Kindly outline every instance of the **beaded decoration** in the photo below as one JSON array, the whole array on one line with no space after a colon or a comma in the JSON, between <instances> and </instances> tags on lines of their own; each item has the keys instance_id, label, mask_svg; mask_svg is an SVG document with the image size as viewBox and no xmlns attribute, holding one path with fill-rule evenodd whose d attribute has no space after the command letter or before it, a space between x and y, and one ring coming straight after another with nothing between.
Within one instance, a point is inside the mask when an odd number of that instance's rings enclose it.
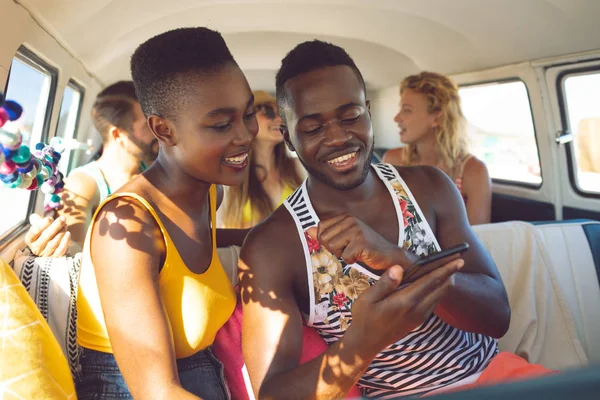
<instances>
[{"instance_id":1,"label":"beaded decoration","mask_svg":"<svg viewBox=\"0 0 600 400\"><path fill-rule=\"evenodd\" d=\"M33 153L27 145L22 144L23 139L21 132L11 133L1 128L9 121L16 121L21 117L23 109L17 102L9 100L4 101L4 96L0 92L0 180L3 186L11 189L40 190L50 197L47 208L54 209L60 205L60 198L58 194L64 189L63 175L58 169L58 164L60 160L62 149L60 138L53 138L50 145L38 142Z\"/></svg>"}]
</instances>

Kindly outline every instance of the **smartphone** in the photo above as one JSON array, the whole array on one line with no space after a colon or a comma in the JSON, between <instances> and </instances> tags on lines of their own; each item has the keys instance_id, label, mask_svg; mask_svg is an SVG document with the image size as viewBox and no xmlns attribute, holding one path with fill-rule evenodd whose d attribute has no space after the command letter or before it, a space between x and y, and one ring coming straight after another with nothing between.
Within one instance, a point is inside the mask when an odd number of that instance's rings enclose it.
<instances>
[{"instance_id":1,"label":"smartphone","mask_svg":"<svg viewBox=\"0 0 600 400\"><path fill-rule=\"evenodd\" d=\"M443 250L418 260L414 263L405 271L402 283L408 283L413 282L432 271L446 264L449 260L443 260L454 255L465 253L469 248L468 243L464 242L451 248Z\"/></svg>"}]
</instances>

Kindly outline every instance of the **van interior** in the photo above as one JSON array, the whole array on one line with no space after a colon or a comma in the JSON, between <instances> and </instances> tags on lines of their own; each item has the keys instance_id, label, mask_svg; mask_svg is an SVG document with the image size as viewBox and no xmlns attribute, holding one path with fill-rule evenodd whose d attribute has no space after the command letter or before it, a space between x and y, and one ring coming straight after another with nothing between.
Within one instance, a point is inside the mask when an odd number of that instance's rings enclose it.
<instances>
[{"instance_id":1,"label":"van interior","mask_svg":"<svg viewBox=\"0 0 600 400\"><path fill-rule=\"evenodd\" d=\"M64 174L92 160L101 147L100 137L91 124L90 111L97 93L112 82L130 79L129 59L137 46L154 35L178 27L205 26L220 31L253 90L275 91L275 75L283 58L297 43L317 38L343 47L353 58L365 78L375 137L376 159L380 161L386 150L402 146L394 117L399 109L399 84L404 77L426 70L446 74L458 85L471 152L486 164L493 183L492 222L475 230L497 264L508 291L514 316L509 333L500 343L503 350L509 350L556 370L578 369L600 363L600 129L600 2L585 0L453 0L226 0L1 0L0 83L6 98L19 102L26 110L16 123L30 146L59 137L66 146L58 169ZM44 193L0 187L0 258L9 263L23 247L31 213L44 213Z\"/></svg>"}]
</instances>

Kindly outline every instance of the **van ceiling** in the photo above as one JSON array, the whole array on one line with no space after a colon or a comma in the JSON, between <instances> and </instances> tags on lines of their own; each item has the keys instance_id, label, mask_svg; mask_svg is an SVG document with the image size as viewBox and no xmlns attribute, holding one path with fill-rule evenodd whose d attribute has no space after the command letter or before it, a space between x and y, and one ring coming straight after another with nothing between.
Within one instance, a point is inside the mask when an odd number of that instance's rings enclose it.
<instances>
[{"instance_id":1,"label":"van ceiling","mask_svg":"<svg viewBox=\"0 0 600 400\"><path fill-rule=\"evenodd\" d=\"M450 74L481 69L535 59L600 49L600 1L584 0L311 0L257 1L253 0L17 0L38 18L95 74L105 83L129 78L129 58L137 45L154 35L173 28L189 26L205 26L221 31L235 58L246 74L253 89L273 90L274 76L282 58L292 47L302 41L316 38L333 42L345 48L355 60L372 90L396 85L405 75L425 69Z\"/></svg>"}]
</instances>

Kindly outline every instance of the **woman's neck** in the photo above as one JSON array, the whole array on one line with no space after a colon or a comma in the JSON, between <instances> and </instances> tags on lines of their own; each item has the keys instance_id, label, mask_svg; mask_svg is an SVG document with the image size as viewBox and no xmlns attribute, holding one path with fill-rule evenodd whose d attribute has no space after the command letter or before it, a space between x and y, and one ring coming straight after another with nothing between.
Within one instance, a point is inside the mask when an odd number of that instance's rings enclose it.
<instances>
[{"instance_id":1,"label":"woman's neck","mask_svg":"<svg viewBox=\"0 0 600 400\"><path fill-rule=\"evenodd\" d=\"M418 142L415 145L417 157L417 163L421 165L427 165L434 166L438 167L439 161L437 153L437 140L435 134L429 134L423 138Z\"/></svg>"},{"instance_id":2,"label":"woman's neck","mask_svg":"<svg viewBox=\"0 0 600 400\"><path fill-rule=\"evenodd\" d=\"M281 174L276 163L275 150L277 144L269 141L256 141L253 148L254 154L254 163L261 168L256 169L257 176L261 183L263 189L268 197L272 207L276 208L279 204L282 195L284 184L281 178Z\"/></svg>"},{"instance_id":3,"label":"woman's neck","mask_svg":"<svg viewBox=\"0 0 600 400\"><path fill-rule=\"evenodd\" d=\"M256 140L253 145L254 163L262 168L265 175L265 179L270 178L274 175L277 175L277 179L279 174L278 174L274 150L277 144L269 141L264 141Z\"/></svg>"},{"instance_id":4,"label":"woman's neck","mask_svg":"<svg viewBox=\"0 0 600 400\"><path fill-rule=\"evenodd\" d=\"M195 211L202 209L203 204L207 201L207 196L211 183L198 180L189 175L175 165L170 163L161 153L151 167L143 174L162 195L164 199L176 205L182 210L190 215Z\"/></svg>"}]
</instances>

